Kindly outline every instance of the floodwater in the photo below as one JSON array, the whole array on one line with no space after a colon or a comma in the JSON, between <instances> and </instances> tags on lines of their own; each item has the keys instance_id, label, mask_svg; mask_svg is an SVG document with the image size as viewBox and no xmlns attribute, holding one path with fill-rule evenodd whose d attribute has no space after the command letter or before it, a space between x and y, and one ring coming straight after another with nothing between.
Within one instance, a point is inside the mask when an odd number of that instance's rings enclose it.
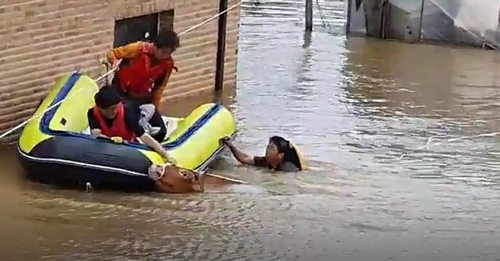
<instances>
[{"instance_id":1,"label":"floodwater","mask_svg":"<svg viewBox=\"0 0 500 261\"><path fill-rule=\"evenodd\" d=\"M500 54L489 51L438 46L414 45L357 38L345 39L343 26L345 19L343 2L319 2L326 21L322 21L317 8L314 34L304 37L302 24L303 1L262 1L244 4L241 23L237 93L224 98L238 119L237 145L253 154L262 154L268 135L281 134L295 142L309 161L310 170L297 175L275 175L264 171L238 166L230 156L217 165L215 172L248 181L250 185L230 187L226 190L199 195L133 195L97 191L93 193L59 190L21 180L13 151L2 153L4 170L0 176L0 198L2 209L0 216L0 260L316 260L365 261L394 260L411 261L434 260L500 260L498 245L500 190L499 182L500 142L497 136L486 134L499 131ZM171 105L171 113L181 113L211 98L207 97Z\"/></svg>"}]
</instances>

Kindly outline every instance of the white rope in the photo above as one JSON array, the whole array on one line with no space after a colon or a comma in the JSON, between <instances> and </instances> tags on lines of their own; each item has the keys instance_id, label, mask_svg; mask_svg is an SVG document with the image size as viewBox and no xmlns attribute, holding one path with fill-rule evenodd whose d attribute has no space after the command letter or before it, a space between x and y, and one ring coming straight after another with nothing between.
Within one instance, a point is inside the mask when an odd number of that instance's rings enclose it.
<instances>
[{"instance_id":1,"label":"white rope","mask_svg":"<svg viewBox=\"0 0 500 261\"><path fill-rule=\"evenodd\" d=\"M470 136L465 136L457 138L448 139L441 142L431 144L432 139L436 137L429 137L427 141L425 146L418 147L417 150L426 149L427 149L432 146L437 146L442 144L446 142L446 143L458 141L462 140L471 139L482 137L491 137L495 136L500 135L500 132L494 132L490 133L486 133ZM411 154L409 153L403 153L399 158L399 160L403 159L406 155Z\"/></svg>"},{"instance_id":2,"label":"white rope","mask_svg":"<svg viewBox=\"0 0 500 261\"><path fill-rule=\"evenodd\" d=\"M178 34L181 35L187 33L209 22L216 18L217 18L223 14L224 14L233 9L237 7L242 4L242 1L241 1L236 4L217 14L202 22L192 27L191 27L184 31Z\"/></svg>"},{"instance_id":3,"label":"white rope","mask_svg":"<svg viewBox=\"0 0 500 261\"><path fill-rule=\"evenodd\" d=\"M11 129L0 135L0 140L11 134L17 130L21 128L32 120L33 120L42 116L49 111L60 105L64 101L69 98L74 96L78 92L86 89L81 89L71 94L65 97L65 98L49 107L45 110L37 115L35 115L29 118ZM200 23L195 25L180 33L177 35L182 35L191 31L199 27L204 25L225 13L237 7L242 4L242 0L236 4L217 14L207 19ZM95 82L99 82L112 73L116 70L116 68L107 72L96 79Z\"/></svg>"}]
</instances>

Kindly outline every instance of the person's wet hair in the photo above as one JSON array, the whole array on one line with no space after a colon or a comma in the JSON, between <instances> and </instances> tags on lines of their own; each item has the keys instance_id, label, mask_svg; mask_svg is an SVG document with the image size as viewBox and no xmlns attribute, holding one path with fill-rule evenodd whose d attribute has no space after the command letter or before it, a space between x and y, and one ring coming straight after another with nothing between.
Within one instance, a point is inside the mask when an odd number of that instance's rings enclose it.
<instances>
[{"instance_id":1,"label":"person's wet hair","mask_svg":"<svg viewBox=\"0 0 500 261\"><path fill-rule=\"evenodd\" d=\"M290 147L290 142L284 138L280 136L273 136L269 138L269 143L271 143L275 145L276 146L279 153L285 153Z\"/></svg>"},{"instance_id":2,"label":"person's wet hair","mask_svg":"<svg viewBox=\"0 0 500 261\"><path fill-rule=\"evenodd\" d=\"M269 143L273 144L277 147L278 153L283 153L283 161L292 163L298 168L302 171L302 166L300 158L297 151L291 142L280 136L273 136L269 138Z\"/></svg>"},{"instance_id":3,"label":"person's wet hair","mask_svg":"<svg viewBox=\"0 0 500 261\"><path fill-rule=\"evenodd\" d=\"M105 86L104 86L95 94L94 99L95 103L98 107L102 109L106 109L119 103L121 100L115 89L107 85Z\"/></svg>"},{"instance_id":4,"label":"person's wet hair","mask_svg":"<svg viewBox=\"0 0 500 261\"><path fill-rule=\"evenodd\" d=\"M177 33L171 30L161 30L158 35L153 42L153 43L157 48L161 49L170 48L172 52L176 50L179 47L180 43Z\"/></svg>"}]
</instances>

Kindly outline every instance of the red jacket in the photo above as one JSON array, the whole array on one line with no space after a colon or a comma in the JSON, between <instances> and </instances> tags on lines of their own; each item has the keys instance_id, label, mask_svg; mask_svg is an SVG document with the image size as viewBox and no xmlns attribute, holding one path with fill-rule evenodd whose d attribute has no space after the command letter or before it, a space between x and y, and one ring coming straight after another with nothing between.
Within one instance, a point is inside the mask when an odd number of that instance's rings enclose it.
<instances>
[{"instance_id":1,"label":"red jacket","mask_svg":"<svg viewBox=\"0 0 500 261\"><path fill-rule=\"evenodd\" d=\"M111 128L107 126L104 117L101 113L97 106L93 108L93 112L96 119L100 126L101 133L106 136L111 137L120 137L124 140L129 141L127 142L132 142L136 141L135 135L127 129L125 122L125 111L124 106L121 102L117 108L117 113L114 120L113 119L113 124Z\"/></svg>"},{"instance_id":2,"label":"red jacket","mask_svg":"<svg viewBox=\"0 0 500 261\"><path fill-rule=\"evenodd\" d=\"M130 61L130 63L125 68L121 68L116 74L120 82L122 91L126 92L133 97L143 97L151 94L156 81L160 80L164 77L169 77L174 67L174 63L171 58L162 60L155 66L152 65L152 43L144 43L142 47L142 53L136 58Z\"/></svg>"}]
</instances>

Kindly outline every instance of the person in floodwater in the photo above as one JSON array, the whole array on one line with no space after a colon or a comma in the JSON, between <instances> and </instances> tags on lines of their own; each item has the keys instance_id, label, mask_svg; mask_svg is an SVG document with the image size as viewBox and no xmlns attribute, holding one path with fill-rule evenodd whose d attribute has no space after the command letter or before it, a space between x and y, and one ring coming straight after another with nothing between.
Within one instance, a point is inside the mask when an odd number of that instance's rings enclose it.
<instances>
[{"instance_id":1,"label":"person in floodwater","mask_svg":"<svg viewBox=\"0 0 500 261\"><path fill-rule=\"evenodd\" d=\"M144 127L140 125L141 117L141 109L137 107L135 103L130 103L124 104L114 89L109 86L103 86L95 95L95 106L87 111L87 115L88 121L92 136L97 137L113 138L119 137L123 140L129 142L135 142L139 139L158 153L168 161L173 161L169 156L167 152L159 142L163 141L166 134L166 128L161 117L156 111L149 122L157 126L161 126L161 129L155 138L145 132Z\"/></svg>"},{"instance_id":2,"label":"person in floodwater","mask_svg":"<svg viewBox=\"0 0 500 261\"><path fill-rule=\"evenodd\" d=\"M107 54L107 61L117 70L111 84L120 94L124 99L144 104L152 103L158 109L164 89L173 70L177 70L174 65L174 61L171 55L179 46L179 37L174 31L168 30L162 30L152 43L146 42L137 42L115 48Z\"/></svg>"},{"instance_id":3,"label":"person in floodwater","mask_svg":"<svg viewBox=\"0 0 500 261\"><path fill-rule=\"evenodd\" d=\"M234 146L229 137L224 138L220 141L229 148L232 154L240 163L269 169L277 171L292 172L296 172L300 171L304 168L301 157L298 151L291 142L280 136L274 136L269 139L264 156L250 156L242 152Z\"/></svg>"}]
</instances>

